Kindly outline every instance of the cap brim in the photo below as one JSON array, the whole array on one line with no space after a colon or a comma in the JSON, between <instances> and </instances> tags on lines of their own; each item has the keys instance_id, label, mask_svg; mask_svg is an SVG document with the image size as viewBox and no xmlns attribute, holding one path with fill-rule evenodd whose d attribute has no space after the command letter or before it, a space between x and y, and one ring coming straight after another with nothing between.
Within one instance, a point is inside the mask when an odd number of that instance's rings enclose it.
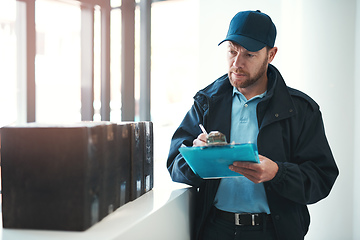
<instances>
[{"instance_id":1,"label":"cap brim","mask_svg":"<svg viewBox=\"0 0 360 240\"><path fill-rule=\"evenodd\" d=\"M239 35L231 35L229 36L218 44L219 45L226 41L230 41L234 42L239 45L252 52L256 52L260 50L266 46L266 44L253 39L245 36Z\"/></svg>"}]
</instances>

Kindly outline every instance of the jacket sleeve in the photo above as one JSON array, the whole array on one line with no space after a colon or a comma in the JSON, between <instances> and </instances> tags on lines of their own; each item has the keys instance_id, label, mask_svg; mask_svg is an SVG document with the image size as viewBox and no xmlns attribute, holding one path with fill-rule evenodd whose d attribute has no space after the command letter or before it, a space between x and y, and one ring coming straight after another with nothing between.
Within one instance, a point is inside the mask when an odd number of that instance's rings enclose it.
<instances>
[{"instance_id":1,"label":"jacket sleeve","mask_svg":"<svg viewBox=\"0 0 360 240\"><path fill-rule=\"evenodd\" d=\"M183 157L178 150L181 146L183 144L189 147L192 146L193 139L194 141L201 132L199 128L199 123L203 123L203 111L195 102L192 108L188 112L184 118L182 122L174 134L171 141L170 149L167 161L167 167L173 181L188 184L192 186L198 187L204 181L194 173L186 162Z\"/></svg>"},{"instance_id":2,"label":"jacket sleeve","mask_svg":"<svg viewBox=\"0 0 360 240\"><path fill-rule=\"evenodd\" d=\"M338 169L326 138L322 117L319 109L306 108L301 111L301 124L293 124L292 128L297 130L292 131L290 153L289 159L277 162L279 170L275 178L270 182L273 188L282 196L295 202L302 204L312 204L326 197L329 193L339 173Z\"/></svg>"}]
</instances>

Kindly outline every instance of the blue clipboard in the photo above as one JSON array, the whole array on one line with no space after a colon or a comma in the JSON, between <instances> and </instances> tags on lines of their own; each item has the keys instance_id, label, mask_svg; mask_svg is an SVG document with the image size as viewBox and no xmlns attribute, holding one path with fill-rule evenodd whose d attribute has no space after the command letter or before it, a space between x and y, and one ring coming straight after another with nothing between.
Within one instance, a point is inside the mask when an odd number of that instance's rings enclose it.
<instances>
[{"instance_id":1,"label":"blue clipboard","mask_svg":"<svg viewBox=\"0 0 360 240\"><path fill-rule=\"evenodd\" d=\"M217 145L210 146L192 147L182 147L178 149L194 173L204 179L239 177L243 175L230 170L229 167L234 161L247 161L256 163L260 163L258 153L257 146L252 143L248 143L244 144L239 144Z\"/></svg>"}]
</instances>

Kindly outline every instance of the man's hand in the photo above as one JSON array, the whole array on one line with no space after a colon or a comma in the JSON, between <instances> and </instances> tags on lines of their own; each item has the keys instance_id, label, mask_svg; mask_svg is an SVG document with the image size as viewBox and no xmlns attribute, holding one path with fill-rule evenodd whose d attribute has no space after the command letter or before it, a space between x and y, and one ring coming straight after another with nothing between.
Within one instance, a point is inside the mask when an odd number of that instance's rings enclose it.
<instances>
[{"instance_id":1,"label":"man's hand","mask_svg":"<svg viewBox=\"0 0 360 240\"><path fill-rule=\"evenodd\" d=\"M197 138L193 140L193 146L203 146L207 145L207 134L203 133L201 133Z\"/></svg>"},{"instance_id":2,"label":"man's hand","mask_svg":"<svg viewBox=\"0 0 360 240\"><path fill-rule=\"evenodd\" d=\"M269 181L273 179L278 171L278 166L275 162L264 156L260 155L259 156L260 163L245 162L237 161L232 164L234 165L230 165L229 168L231 170L239 173L243 175L250 180L255 183L259 183Z\"/></svg>"}]
</instances>

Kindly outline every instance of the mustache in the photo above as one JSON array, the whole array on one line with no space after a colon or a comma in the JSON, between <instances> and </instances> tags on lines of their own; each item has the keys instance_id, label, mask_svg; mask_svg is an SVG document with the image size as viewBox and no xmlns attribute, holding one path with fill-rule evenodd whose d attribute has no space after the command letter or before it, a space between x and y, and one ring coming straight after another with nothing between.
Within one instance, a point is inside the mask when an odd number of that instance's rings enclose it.
<instances>
[{"instance_id":1,"label":"mustache","mask_svg":"<svg viewBox=\"0 0 360 240\"><path fill-rule=\"evenodd\" d=\"M239 68L232 68L230 69L232 73L233 72L237 74L242 74L247 75L249 74L245 71Z\"/></svg>"}]
</instances>

